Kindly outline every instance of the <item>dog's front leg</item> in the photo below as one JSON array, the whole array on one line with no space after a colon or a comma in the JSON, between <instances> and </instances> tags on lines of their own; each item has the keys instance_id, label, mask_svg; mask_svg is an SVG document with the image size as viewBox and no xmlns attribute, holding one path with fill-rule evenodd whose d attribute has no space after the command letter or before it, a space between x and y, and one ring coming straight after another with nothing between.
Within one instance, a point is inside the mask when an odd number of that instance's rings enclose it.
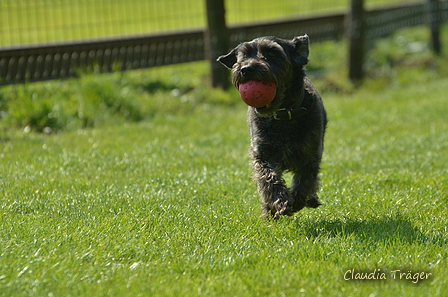
<instances>
[{"instance_id":1,"label":"dog's front leg","mask_svg":"<svg viewBox=\"0 0 448 297\"><path fill-rule=\"evenodd\" d=\"M267 218L269 211L274 219L278 219L280 215L290 215L293 207L293 200L285 184L285 182L282 178L282 172L274 166L266 162L260 161L262 160L253 159L253 164L254 178L261 198L262 210L262 217Z\"/></svg>"},{"instance_id":2,"label":"dog's front leg","mask_svg":"<svg viewBox=\"0 0 448 297\"><path fill-rule=\"evenodd\" d=\"M301 210L303 207L316 208L321 205L321 203L316 193L317 193L319 186L319 177L318 179L319 166L317 163L316 166L310 166L310 168L304 168L301 174L297 173L294 175L290 191L292 196L294 200L294 206L292 212L296 212Z\"/></svg>"}]
</instances>

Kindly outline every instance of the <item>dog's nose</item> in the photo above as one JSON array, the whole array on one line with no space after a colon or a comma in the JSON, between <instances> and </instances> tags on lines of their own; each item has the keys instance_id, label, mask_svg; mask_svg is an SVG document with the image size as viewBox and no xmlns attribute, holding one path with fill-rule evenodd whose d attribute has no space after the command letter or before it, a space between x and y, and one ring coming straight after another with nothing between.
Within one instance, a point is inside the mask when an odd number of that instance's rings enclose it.
<instances>
[{"instance_id":1,"label":"dog's nose","mask_svg":"<svg viewBox=\"0 0 448 297\"><path fill-rule=\"evenodd\" d=\"M247 65L245 67L244 65L241 69L241 73L242 71L243 76L253 73L254 73L255 70L253 66Z\"/></svg>"}]
</instances>

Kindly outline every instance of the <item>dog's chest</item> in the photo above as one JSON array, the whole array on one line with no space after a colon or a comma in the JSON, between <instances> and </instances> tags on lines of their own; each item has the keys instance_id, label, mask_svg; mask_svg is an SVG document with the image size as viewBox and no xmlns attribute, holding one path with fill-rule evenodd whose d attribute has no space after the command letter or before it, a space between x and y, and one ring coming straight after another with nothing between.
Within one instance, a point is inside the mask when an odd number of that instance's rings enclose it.
<instances>
[{"instance_id":1,"label":"dog's chest","mask_svg":"<svg viewBox=\"0 0 448 297\"><path fill-rule=\"evenodd\" d=\"M251 143L252 149L256 154L261 156L266 155L270 156L274 155L283 157L287 157L294 154L300 147L303 140L302 130L297 121L280 121L270 118L256 118L258 119L249 121L249 127L251 138Z\"/></svg>"}]
</instances>

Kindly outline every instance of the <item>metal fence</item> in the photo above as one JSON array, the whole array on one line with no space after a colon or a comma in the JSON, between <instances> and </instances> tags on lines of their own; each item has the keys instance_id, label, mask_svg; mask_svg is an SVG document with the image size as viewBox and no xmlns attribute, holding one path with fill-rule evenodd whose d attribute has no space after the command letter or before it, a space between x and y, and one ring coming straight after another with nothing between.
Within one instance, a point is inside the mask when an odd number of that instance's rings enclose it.
<instances>
[{"instance_id":1,"label":"metal fence","mask_svg":"<svg viewBox=\"0 0 448 297\"><path fill-rule=\"evenodd\" d=\"M5 46L61 42L85 39L105 38L143 34L157 34L204 28L206 27L206 10L205 0L34 0L0 0L0 48ZM225 0L227 24L231 26L245 24L267 22L283 19L294 19L324 14L330 12L341 12L346 11L349 1L345 0L284 0L280 1L262 0ZM420 0L364 0L368 6L389 5L405 1L408 3Z\"/></svg>"},{"instance_id":2,"label":"metal fence","mask_svg":"<svg viewBox=\"0 0 448 297\"><path fill-rule=\"evenodd\" d=\"M173 25L173 29L157 30L147 34L138 28L133 28L133 36L108 36L108 31L93 30L95 36L88 39L77 39L75 31L69 37L70 41L61 41L57 31L42 37L48 41L44 44L40 43L24 44L20 43L9 45L0 44L0 85L22 82L72 77L83 71L93 71L106 72L159 66L207 59L208 30L200 22L206 22L197 15L198 24L191 20L191 28L187 30L177 28L182 21ZM241 42L258 36L273 35L285 38L291 38L296 35L306 33L311 36L313 42L342 39L345 35L349 10L333 13L323 13L316 15L291 15L288 20L273 20L254 23L232 23L228 26L229 46L233 46ZM427 2L415 3L368 9L365 13L366 37L372 39L387 35L400 28L448 20L448 1L438 1L436 13L431 13ZM111 27L134 26L133 22L142 21L150 13L145 6L131 8L137 12L133 20L123 19L122 23L114 21ZM3 12L3 22L9 22L17 27L22 20L10 15L6 18ZM107 22L116 11L117 7L109 9L110 13L105 13L102 20ZM63 22L55 10L48 17L54 18L54 23ZM124 2L99 0L106 6ZM205 17L205 8L193 10L198 11ZM80 26L95 26L87 21ZM88 5L89 0L82 0L78 2ZM28 20L32 27L35 20ZM126 1L127 5L132 5L132 1ZM130 9L123 5L122 9ZM120 29L112 29L114 33ZM141 3L150 1L136 1ZM69 1L73 6L74 1ZM185 1L178 3L189 3Z\"/></svg>"}]
</instances>

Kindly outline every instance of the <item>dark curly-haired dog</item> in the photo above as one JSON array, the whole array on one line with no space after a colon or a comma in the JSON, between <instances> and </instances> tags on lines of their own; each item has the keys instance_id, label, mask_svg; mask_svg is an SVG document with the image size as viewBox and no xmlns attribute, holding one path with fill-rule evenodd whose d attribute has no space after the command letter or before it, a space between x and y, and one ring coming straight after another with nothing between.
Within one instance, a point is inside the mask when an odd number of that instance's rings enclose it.
<instances>
[{"instance_id":1,"label":"dark curly-haired dog","mask_svg":"<svg viewBox=\"0 0 448 297\"><path fill-rule=\"evenodd\" d=\"M277 89L275 97L271 103L261 108L249 107L248 112L248 123L251 140L251 147L250 152L255 179L261 199L263 214L266 218L269 211L275 220L281 215L291 215L305 207L317 208L320 204L317 194L319 187L319 180L318 175L322 158L324 137L327 121L326 113L320 96L311 82L305 75L304 66L308 63L309 45L309 37L305 35L286 40L271 36L257 38L249 42L242 43L225 55L219 57L217 60L232 70L232 79L234 86L238 89L241 84L250 80L275 82ZM286 171L290 171L294 174L291 187L287 187L281 174Z\"/></svg>"}]
</instances>

